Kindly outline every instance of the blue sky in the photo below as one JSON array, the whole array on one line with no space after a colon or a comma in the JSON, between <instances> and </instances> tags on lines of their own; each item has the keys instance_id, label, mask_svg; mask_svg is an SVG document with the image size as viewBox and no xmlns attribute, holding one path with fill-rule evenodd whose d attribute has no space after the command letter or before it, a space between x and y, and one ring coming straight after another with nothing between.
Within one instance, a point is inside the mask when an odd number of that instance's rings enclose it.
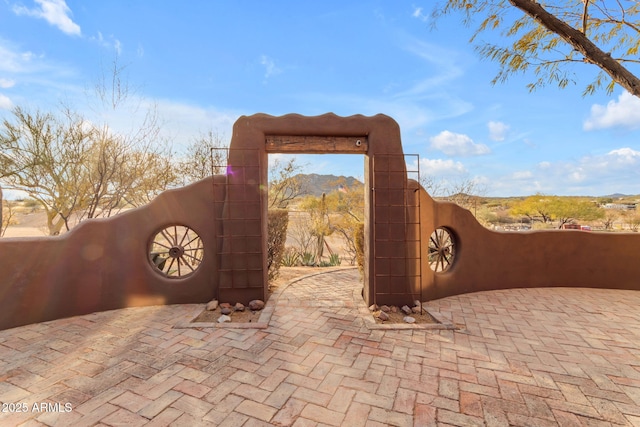
<instances>
[{"instance_id":1,"label":"blue sky","mask_svg":"<svg viewBox=\"0 0 640 427\"><path fill-rule=\"evenodd\" d=\"M107 120L112 128L125 132L136 126L147 106L156 105L165 136L179 153L193 138L211 130L230 138L232 124L238 116L257 113L319 115L330 111L342 115L387 113L401 125L404 152L420 155L420 173L450 182L474 180L487 196L529 195L537 192L562 195L640 194L640 101L617 87L611 96L602 91L585 99L580 93L599 70L587 64L576 69L578 84L561 91L553 86L531 93L525 86L532 76L516 76L504 84L493 86L490 82L497 72L497 64L481 60L468 42L471 32L457 17L441 19L433 29L429 18L434 1L285 2L281 1L158 1L0 0L0 118L8 118L14 106L47 111L56 109L62 101L96 120ZM138 109L107 115L92 107L91 88L117 56L120 65L126 66L123 76L132 88ZM362 160L347 156L305 156L299 160L307 173L330 173L362 177ZM640 67L631 70L640 75Z\"/></svg>"}]
</instances>

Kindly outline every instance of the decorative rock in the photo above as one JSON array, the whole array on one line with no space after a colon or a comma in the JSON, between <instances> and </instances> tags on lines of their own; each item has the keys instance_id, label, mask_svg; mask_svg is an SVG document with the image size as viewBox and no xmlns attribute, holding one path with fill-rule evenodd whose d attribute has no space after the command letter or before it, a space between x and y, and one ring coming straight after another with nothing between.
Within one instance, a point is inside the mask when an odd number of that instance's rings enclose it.
<instances>
[{"instance_id":1,"label":"decorative rock","mask_svg":"<svg viewBox=\"0 0 640 427\"><path fill-rule=\"evenodd\" d=\"M408 316L407 316L403 318L403 321L406 323L415 323L416 321L416 319L412 317Z\"/></svg>"},{"instance_id":2,"label":"decorative rock","mask_svg":"<svg viewBox=\"0 0 640 427\"><path fill-rule=\"evenodd\" d=\"M232 308L232 305L229 303L228 303L224 302L226 303L221 303L218 305L222 308Z\"/></svg>"},{"instance_id":3,"label":"decorative rock","mask_svg":"<svg viewBox=\"0 0 640 427\"><path fill-rule=\"evenodd\" d=\"M231 317L223 314L223 315L220 316L217 321L219 322L217 323L231 322Z\"/></svg>"},{"instance_id":4,"label":"decorative rock","mask_svg":"<svg viewBox=\"0 0 640 427\"><path fill-rule=\"evenodd\" d=\"M214 311L218 308L219 304L220 303L216 300L213 300L208 303L207 302L206 309L208 311Z\"/></svg>"},{"instance_id":5,"label":"decorative rock","mask_svg":"<svg viewBox=\"0 0 640 427\"><path fill-rule=\"evenodd\" d=\"M419 306L415 306L411 309L412 313L420 313L422 312L422 308Z\"/></svg>"},{"instance_id":6,"label":"decorative rock","mask_svg":"<svg viewBox=\"0 0 640 427\"><path fill-rule=\"evenodd\" d=\"M234 305L234 310L238 312L243 312L245 311L245 307L244 305L240 303L236 303L235 307Z\"/></svg>"},{"instance_id":7,"label":"decorative rock","mask_svg":"<svg viewBox=\"0 0 640 427\"><path fill-rule=\"evenodd\" d=\"M263 309L265 305L264 301L260 300L253 300L249 302L249 309L253 311L263 310L261 309Z\"/></svg>"},{"instance_id":8,"label":"decorative rock","mask_svg":"<svg viewBox=\"0 0 640 427\"><path fill-rule=\"evenodd\" d=\"M411 308L410 308L406 305L404 305L401 309L402 312L407 315L411 314L412 312Z\"/></svg>"},{"instance_id":9,"label":"decorative rock","mask_svg":"<svg viewBox=\"0 0 640 427\"><path fill-rule=\"evenodd\" d=\"M384 311L380 311L380 312L377 316L379 320L385 321L389 319L389 315Z\"/></svg>"},{"instance_id":10,"label":"decorative rock","mask_svg":"<svg viewBox=\"0 0 640 427\"><path fill-rule=\"evenodd\" d=\"M388 305L384 305L380 307L380 310L383 312L387 313L391 311L390 307L386 306Z\"/></svg>"},{"instance_id":11,"label":"decorative rock","mask_svg":"<svg viewBox=\"0 0 640 427\"><path fill-rule=\"evenodd\" d=\"M224 307L222 309L221 307L221 312L223 315L227 315L231 314L232 310L230 309L232 308Z\"/></svg>"},{"instance_id":12,"label":"decorative rock","mask_svg":"<svg viewBox=\"0 0 640 427\"><path fill-rule=\"evenodd\" d=\"M396 313L398 312L398 307L396 306L391 306L391 312Z\"/></svg>"},{"instance_id":13,"label":"decorative rock","mask_svg":"<svg viewBox=\"0 0 640 427\"><path fill-rule=\"evenodd\" d=\"M374 304L369 307L369 310L373 312L378 310L380 308L376 305L378 304Z\"/></svg>"},{"instance_id":14,"label":"decorative rock","mask_svg":"<svg viewBox=\"0 0 640 427\"><path fill-rule=\"evenodd\" d=\"M415 308L416 307L420 307L421 306L421 302L419 300L415 300L413 304Z\"/></svg>"}]
</instances>

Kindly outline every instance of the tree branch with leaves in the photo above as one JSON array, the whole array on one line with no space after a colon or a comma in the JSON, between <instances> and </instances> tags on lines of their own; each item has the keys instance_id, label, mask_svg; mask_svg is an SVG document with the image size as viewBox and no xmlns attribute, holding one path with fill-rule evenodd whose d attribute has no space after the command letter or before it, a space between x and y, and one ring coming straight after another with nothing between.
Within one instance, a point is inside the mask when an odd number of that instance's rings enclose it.
<instances>
[{"instance_id":1,"label":"tree branch with leaves","mask_svg":"<svg viewBox=\"0 0 640 427\"><path fill-rule=\"evenodd\" d=\"M640 2L628 0L609 1L605 0L584 0L580 1L562 0L547 1L542 5L532 0L448 0L432 12L435 18L456 12L464 14L463 22L468 25L480 19L471 41L475 43L485 31L498 30L504 42L499 44L483 42L477 44L476 49L482 57L498 62L500 69L492 83L503 82L515 74L532 71L537 79L527 85L531 91L551 83L563 88L576 81L572 64L593 64L601 69L593 81L587 84L583 94L591 94L604 85L610 94L617 83L635 96L640 97L640 79L627 67L640 64ZM514 17L514 8L525 14L519 18Z\"/></svg>"}]
</instances>

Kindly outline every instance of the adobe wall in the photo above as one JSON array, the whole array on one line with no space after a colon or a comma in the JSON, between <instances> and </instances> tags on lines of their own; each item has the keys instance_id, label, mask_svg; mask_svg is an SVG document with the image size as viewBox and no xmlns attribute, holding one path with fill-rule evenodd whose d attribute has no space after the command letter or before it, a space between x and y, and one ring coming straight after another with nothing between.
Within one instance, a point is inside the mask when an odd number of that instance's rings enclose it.
<instances>
[{"instance_id":1,"label":"adobe wall","mask_svg":"<svg viewBox=\"0 0 640 427\"><path fill-rule=\"evenodd\" d=\"M385 115L340 117L331 113L311 118L294 114L278 117L258 114L239 118L235 124L230 148L227 174L214 176L186 187L165 192L147 205L110 218L85 221L66 234L57 237L0 239L0 330L27 324L94 312L136 306L183 303L203 303L213 298L225 301L246 303L252 299L267 299L266 241L268 152L265 146L266 137L275 135L365 137L368 142L364 155L365 171L365 277L364 298L367 303L405 304L417 299L425 301L463 293L496 289L557 286L640 289L640 234L602 233L562 230L507 233L490 231L481 226L469 212L453 204L436 202L414 181L408 180L398 124ZM150 242L159 230L170 225L185 225L198 233L204 245L204 256L199 268L187 278L173 279L158 273L149 260ZM430 269L428 260L429 236L438 227L446 227L454 233L457 245L456 259L448 271L436 273ZM330 144L325 152L337 152Z\"/></svg>"},{"instance_id":2,"label":"adobe wall","mask_svg":"<svg viewBox=\"0 0 640 427\"><path fill-rule=\"evenodd\" d=\"M498 232L487 229L477 222L471 212L451 203L436 202L422 188L421 194L422 262L423 280L422 280L424 300L431 300L471 292L515 288L550 287L578 287L640 290L640 233L603 233L574 230L554 230L519 232ZM457 255L448 271L435 273L428 267L428 237L438 227L446 227L454 232L457 245Z\"/></svg>"},{"instance_id":3,"label":"adobe wall","mask_svg":"<svg viewBox=\"0 0 640 427\"><path fill-rule=\"evenodd\" d=\"M205 302L213 298L216 290L218 260L216 255L217 235L213 219L221 213L216 212L213 201L214 179L224 182L224 176L207 179L183 188L164 192L148 205L109 218L84 221L69 232L60 236L37 238L0 238L0 330L22 325L95 312L135 306ZM170 279L153 270L148 258L150 240L160 228L172 224L183 224L195 230L201 236L204 246L204 260L195 273L185 279ZM216 199L224 200L224 186L217 186Z\"/></svg>"}]
</instances>

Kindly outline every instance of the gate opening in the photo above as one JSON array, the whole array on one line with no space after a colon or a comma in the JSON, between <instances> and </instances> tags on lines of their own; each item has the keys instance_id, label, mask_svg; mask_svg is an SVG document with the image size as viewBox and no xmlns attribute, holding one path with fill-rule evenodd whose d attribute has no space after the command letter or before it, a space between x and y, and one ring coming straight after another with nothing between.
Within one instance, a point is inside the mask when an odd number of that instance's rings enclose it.
<instances>
[{"instance_id":1,"label":"gate opening","mask_svg":"<svg viewBox=\"0 0 640 427\"><path fill-rule=\"evenodd\" d=\"M365 225L365 206L364 161L363 156L336 154L300 154L294 155L269 153L268 207L270 211L274 209L286 209L288 213L288 226L281 266L288 267L300 266L313 267L357 266L358 251L362 262L363 244L357 238L359 232L361 238Z\"/></svg>"}]
</instances>

